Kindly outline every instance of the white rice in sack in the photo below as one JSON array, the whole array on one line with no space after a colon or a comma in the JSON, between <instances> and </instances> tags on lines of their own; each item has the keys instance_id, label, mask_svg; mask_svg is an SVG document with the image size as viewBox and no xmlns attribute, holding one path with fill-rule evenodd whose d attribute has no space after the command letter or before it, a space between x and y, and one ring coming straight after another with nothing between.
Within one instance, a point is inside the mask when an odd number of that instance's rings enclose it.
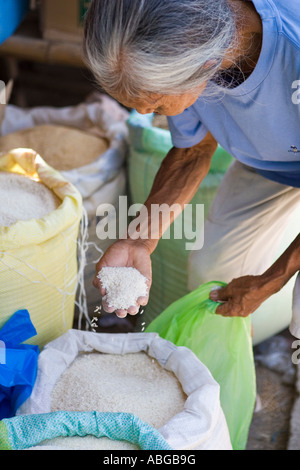
<instances>
[{"instance_id":1,"label":"white rice in sack","mask_svg":"<svg viewBox=\"0 0 300 470\"><path fill-rule=\"evenodd\" d=\"M97 353L81 353L64 373L54 387L51 397L51 411L78 411L121 412L133 414L156 429L158 429L166 423L175 415L183 411L186 398L179 381L173 373L164 369L157 361L143 352L122 355ZM133 444L123 441L114 441L107 438L98 438L91 436L82 438L78 437L58 438L45 442L45 445L73 449L99 450L110 449L127 450L138 449Z\"/></svg>"},{"instance_id":2,"label":"white rice in sack","mask_svg":"<svg viewBox=\"0 0 300 470\"><path fill-rule=\"evenodd\" d=\"M37 377L34 388L30 396L17 411L16 416L35 415L54 412L54 416L58 413L70 412L87 414L97 412L104 418L108 418L103 435L111 439L84 437L57 437L68 435L64 431L50 432L42 444L35 439L36 444L43 447L82 449L117 449L132 448L132 444L128 444L127 440L144 449L144 442L130 438L130 432L126 427L126 417L132 417L156 430L173 450L232 450L227 423L220 402L220 387L204 364L187 347L179 347L153 333L128 333L108 334L77 330L73 329L46 345L40 354ZM69 435L81 435L76 429L76 423L71 423L72 430ZM89 432L86 423L81 431ZM98 435L93 430L90 435ZM112 417L118 417L117 423ZM148 439L146 434L143 438Z\"/></svg>"},{"instance_id":3,"label":"white rice in sack","mask_svg":"<svg viewBox=\"0 0 300 470\"><path fill-rule=\"evenodd\" d=\"M8 227L19 221L25 221L33 219L40 219L56 209L61 204L61 200L48 188L42 183L33 180L26 176L18 174L6 172L0 172L0 226Z\"/></svg>"}]
</instances>

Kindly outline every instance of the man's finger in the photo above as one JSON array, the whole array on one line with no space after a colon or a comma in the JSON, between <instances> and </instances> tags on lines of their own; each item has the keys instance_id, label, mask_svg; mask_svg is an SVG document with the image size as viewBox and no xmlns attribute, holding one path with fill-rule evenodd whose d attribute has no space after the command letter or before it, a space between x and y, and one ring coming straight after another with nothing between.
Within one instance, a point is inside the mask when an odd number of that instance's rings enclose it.
<instances>
[{"instance_id":1,"label":"man's finger","mask_svg":"<svg viewBox=\"0 0 300 470\"><path fill-rule=\"evenodd\" d=\"M102 299L102 304L104 311L108 313L112 313L115 312L115 308L110 306L109 306L105 295Z\"/></svg>"},{"instance_id":2,"label":"man's finger","mask_svg":"<svg viewBox=\"0 0 300 470\"><path fill-rule=\"evenodd\" d=\"M149 300L149 298L145 296L141 297L140 296L137 300L137 303L141 306L146 306Z\"/></svg>"},{"instance_id":3,"label":"man's finger","mask_svg":"<svg viewBox=\"0 0 300 470\"><path fill-rule=\"evenodd\" d=\"M115 311L117 317L122 319L127 317L127 312L128 314L127 310L121 309L119 309Z\"/></svg>"},{"instance_id":4,"label":"man's finger","mask_svg":"<svg viewBox=\"0 0 300 470\"><path fill-rule=\"evenodd\" d=\"M228 302L226 302L221 305L218 306L216 310L216 314L227 317L232 316L230 305L230 303Z\"/></svg>"},{"instance_id":5,"label":"man's finger","mask_svg":"<svg viewBox=\"0 0 300 470\"><path fill-rule=\"evenodd\" d=\"M139 306L132 306L128 308L128 314L132 315L136 315L137 314L139 310Z\"/></svg>"},{"instance_id":6,"label":"man's finger","mask_svg":"<svg viewBox=\"0 0 300 470\"><path fill-rule=\"evenodd\" d=\"M220 287L222 288L213 289L210 293L210 299L216 302L219 302L228 301L229 297L228 288L226 287Z\"/></svg>"},{"instance_id":7,"label":"man's finger","mask_svg":"<svg viewBox=\"0 0 300 470\"><path fill-rule=\"evenodd\" d=\"M234 304L229 300L228 302L224 302L223 304L218 306L216 310L216 313L225 317L247 317L250 313L251 312L247 313L236 304Z\"/></svg>"}]
</instances>

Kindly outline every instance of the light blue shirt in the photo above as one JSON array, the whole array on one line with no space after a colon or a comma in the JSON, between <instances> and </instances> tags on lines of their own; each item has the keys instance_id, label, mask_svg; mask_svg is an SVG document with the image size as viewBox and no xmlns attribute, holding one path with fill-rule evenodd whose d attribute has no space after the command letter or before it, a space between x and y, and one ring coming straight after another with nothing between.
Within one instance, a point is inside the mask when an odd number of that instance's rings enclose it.
<instances>
[{"instance_id":1,"label":"light blue shirt","mask_svg":"<svg viewBox=\"0 0 300 470\"><path fill-rule=\"evenodd\" d=\"M236 159L253 168L264 176L280 183L300 188L300 0L252 0L263 21L263 38L261 54L253 72L241 85L225 91L210 82L209 87L218 88L218 96L200 96L194 104L178 116L168 117L173 145L180 148L190 147L199 143L209 131L223 148Z\"/></svg>"}]
</instances>

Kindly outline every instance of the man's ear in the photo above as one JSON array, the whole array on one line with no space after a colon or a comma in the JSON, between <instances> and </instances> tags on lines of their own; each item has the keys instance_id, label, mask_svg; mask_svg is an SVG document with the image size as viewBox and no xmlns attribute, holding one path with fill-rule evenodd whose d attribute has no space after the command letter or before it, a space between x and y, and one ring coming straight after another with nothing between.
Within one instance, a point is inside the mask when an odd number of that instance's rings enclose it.
<instances>
[{"instance_id":1,"label":"man's ear","mask_svg":"<svg viewBox=\"0 0 300 470\"><path fill-rule=\"evenodd\" d=\"M204 65L204 68L211 68L217 65L218 63L218 61L214 59L212 59L207 61L206 61Z\"/></svg>"}]
</instances>

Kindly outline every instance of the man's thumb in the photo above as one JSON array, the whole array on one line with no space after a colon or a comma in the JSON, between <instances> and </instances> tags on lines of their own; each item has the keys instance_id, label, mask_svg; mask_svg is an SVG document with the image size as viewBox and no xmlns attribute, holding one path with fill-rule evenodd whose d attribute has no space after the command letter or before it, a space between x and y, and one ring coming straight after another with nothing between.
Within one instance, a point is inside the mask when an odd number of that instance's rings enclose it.
<instances>
[{"instance_id":1,"label":"man's thumb","mask_svg":"<svg viewBox=\"0 0 300 470\"><path fill-rule=\"evenodd\" d=\"M227 301L229 297L227 287L218 287L213 289L212 289L210 293L210 299L216 302L222 302Z\"/></svg>"}]
</instances>

